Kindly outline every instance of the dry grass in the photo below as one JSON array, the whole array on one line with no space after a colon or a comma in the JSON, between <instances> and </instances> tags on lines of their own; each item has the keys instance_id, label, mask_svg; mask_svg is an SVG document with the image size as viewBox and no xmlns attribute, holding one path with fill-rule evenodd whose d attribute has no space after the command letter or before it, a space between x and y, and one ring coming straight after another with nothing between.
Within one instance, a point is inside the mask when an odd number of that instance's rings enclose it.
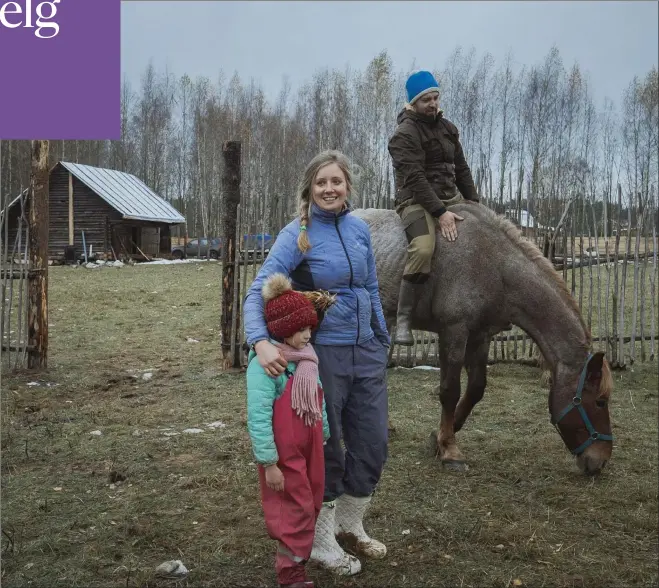
<instances>
[{"instance_id":1,"label":"dry grass","mask_svg":"<svg viewBox=\"0 0 659 588\"><path fill-rule=\"evenodd\" d=\"M51 268L50 295L51 350L48 373L37 375L19 374L2 378L2 586L147 587L174 585L152 577L155 566L168 559L182 559L191 574L179 587L274 586L273 543L266 535L259 504L257 478L245 426L244 376L222 373L218 341L220 264L197 264L94 270ZM548 421L545 390L540 387L537 369L499 364L489 368L489 391L458 438L472 468L465 474L445 473L427 451L427 437L438 421L437 372L398 369L390 371L390 414L397 431L391 437L389 461L367 522L368 530L388 544L389 556L381 562L367 562L361 575L339 581L319 570L311 570L321 586L510 586L517 580L528 586L657 586L657 366L635 364L632 370L616 373L616 390L612 402L616 447L611 465L599 479L582 478ZM204 429L203 434L182 433L189 426ZM212 430L205 425L220 420L226 426ZM145 370L154 374L151 380L140 379Z\"/></svg>"}]
</instances>

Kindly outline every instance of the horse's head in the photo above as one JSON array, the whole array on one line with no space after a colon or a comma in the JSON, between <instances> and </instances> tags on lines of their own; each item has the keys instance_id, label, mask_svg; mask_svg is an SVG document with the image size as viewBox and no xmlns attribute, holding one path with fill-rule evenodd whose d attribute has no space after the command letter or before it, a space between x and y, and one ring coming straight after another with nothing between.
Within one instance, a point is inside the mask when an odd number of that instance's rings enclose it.
<instances>
[{"instance_id":1,"label":"horse's head","mask_svg":"<svg viewBox=\"0 0 659 588\"><path fill-rule=\"evenodd\" d=\"M611 457L613 441L608 404L613 385L613 381L609 365L602 352L589 355L581 366L571 368L563 364L559 365L551 379L551 389L549 404L552 423L556 426L567 448L577 459L577 463L582 472L587 475L598 474L603 468Z\"/></svg>"}]
</instances>

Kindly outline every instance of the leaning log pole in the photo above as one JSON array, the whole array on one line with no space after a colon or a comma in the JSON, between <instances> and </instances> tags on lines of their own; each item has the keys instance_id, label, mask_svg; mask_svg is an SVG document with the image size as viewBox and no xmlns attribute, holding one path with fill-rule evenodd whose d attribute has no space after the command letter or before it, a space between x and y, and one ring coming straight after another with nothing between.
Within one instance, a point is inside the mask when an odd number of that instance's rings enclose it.
<instances>
[{"instance_id":1,"label":"leaning log pole","mask_svg":"<svg viewBox=\"0 0 659 588\"><path fill-rule=\"evenodd\" d=\"M239 272L236 272L236 249L238 245L236 241L236 236L238 209L240 202L241 165L241 143L237 141L228 141L223 144L224 172L222 180L224 195L224 211L222 231L222 293L221 316L221 347L225 369L240 367L240 346L236 344L237 334L240 330L240 306L238 298L235 294L235 282L239 277Z\"/></svg>"},{"instance_id":2,"label":"leaning log pole","mask_svg":"<svg viewBox=\"0 0 659 588\"><path fill-rule=\"evenodd\" d=\"M49 228L49 177L48 162L49 140L32 140L31 145L31 178L29 212L29 227L30 253L29 260L31 272L28 289L28 369L42 369L47 367L48 345L48 250Z\"/></svg>"}]
</instances>

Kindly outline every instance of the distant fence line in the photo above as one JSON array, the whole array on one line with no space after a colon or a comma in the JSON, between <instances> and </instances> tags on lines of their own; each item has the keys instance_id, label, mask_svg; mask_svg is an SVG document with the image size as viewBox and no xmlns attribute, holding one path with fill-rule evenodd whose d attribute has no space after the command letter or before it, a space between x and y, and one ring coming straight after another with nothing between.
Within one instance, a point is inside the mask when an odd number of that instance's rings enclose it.
<instances>
[{"instance_id":1,"label":"distant fence line","mask_svg":"<svg viewBox=\"0 0 659 588\"><path fill-rule=\"evenodd\" d=\"M579 258L572 250L566 257L554 261L555 270L563 272L566 283L580 306L585 321L591 332L594 351L604 351L613 368L623 368L627 363L653 361L656 357L656 348L659 337L657 326L657 251L655 234L653 238L653 248L642 255L616 255ZM500 333L491 340L489 358L490 363L501 362L533 363L536 350L534 341L521 329L515 327L510 331ZM437 336L432 332L416 331L416 343L409 347L393 345L390 364L408 367L424 365L439 367ZM255 278L260 259L244 264L241 285L247 284L248 277ZM245 289L241 287L240 298L244 297ZM243 356L243 366L247 362Z\"/></svg>"},{"instance_id":2,"label":"distant fence line","mask_svg":"<svg viewBox=\"0 0 659 588\"><path fill-rule=\"evenodd\" d=\"M657 296L657 207L653 188L645 206L633 210L637 225L629 229L629 220L624 227L620 215L599 225L611 228L611 235L602 237L594 218L584 226L584 214L580 216L581 228L577 230L572 210L567 207L562 219L563 224L551 234L534 226L521 227L522 232L545 252L562 276L579 305L586 323L591 331L594 350L604 351L615 369L637 361L655 361L656 355L658 305ZM28 243L20 242L4 242L0 248L2 289L1 337L4 363L21 368L32 349L27 339L28 282L37 268L32 267ZM246 365L246 355L242 346L245 339L241 316L246 287L256 276L258 266L267 255L265 247L246 260L237 247L233 246L222 255L223 277L223 294L221 328L225 363L240 367ZM265 233L271 212L268 201L241 197L239 163L231 163L236 170L223 179L234 198L235 207L225 225L224 243L238 243L240 234ZM534 343L523 331L516 327L493 337L489 351L490 361L531 362L535 354ZM415 366L420 365L438 366L437 337L432 333L417 331L415 344L411 347L394 346L391 359L397 365ZM27 223L27 210L23 210L22 221ZM19 330L16 336L10 331L13 325ZM522 218L517 210L516 218Z\"/></svg>"}]
</instances>

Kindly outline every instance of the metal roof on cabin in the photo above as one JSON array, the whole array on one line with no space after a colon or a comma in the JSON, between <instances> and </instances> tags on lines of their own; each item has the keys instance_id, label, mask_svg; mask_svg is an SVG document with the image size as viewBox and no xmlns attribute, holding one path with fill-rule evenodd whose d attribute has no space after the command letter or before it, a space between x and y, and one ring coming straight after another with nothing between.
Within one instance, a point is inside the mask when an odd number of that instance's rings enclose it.
<instances>
[{"instance_id":1,"label":"metal roof on cabin","mask_svg":"<svg viewBox=\"0 0 659 588\"><path fill-rule=\"evenodd\" d=\"M79 180L122 214L124 219L129 219L176 224L185 222L185 218L173 207L132 174L86 165L60 161L59 163Z\"/></svg>"}]
</instances>

